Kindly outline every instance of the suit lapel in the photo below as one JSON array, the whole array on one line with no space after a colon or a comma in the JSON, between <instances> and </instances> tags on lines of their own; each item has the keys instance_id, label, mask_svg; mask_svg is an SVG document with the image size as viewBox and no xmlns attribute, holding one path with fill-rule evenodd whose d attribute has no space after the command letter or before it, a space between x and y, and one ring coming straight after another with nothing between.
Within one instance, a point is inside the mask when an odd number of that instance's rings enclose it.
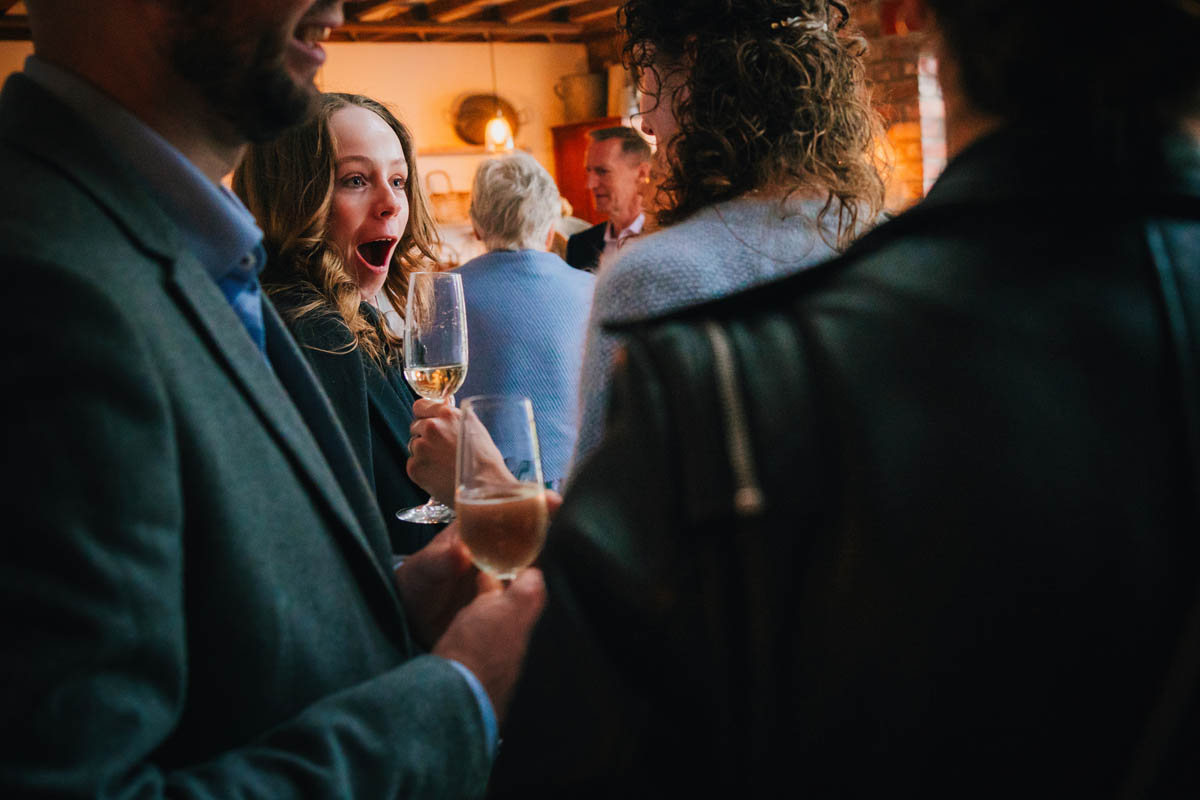
<instances>
[{"instance_id":1,"label":"suit lapel","mask_svg":"<svg viewBox=\"0 0 1200 800\"><path fill-rule=\"evenodd\" d=\"M602 256L605 249L605 233L608 223L607 221L591 228L592 235L590 250L593 256L593 261L597 263Z\"/></svg>"},{"instance_id":2,"label":"suit lapel","mask_svg":"<svg viewBox=\"0 0 1200 800\"><path fill-rule=\"evenodd\" d=\"M182 304L189 309L201 334L210 341L218 358L240 386L262 420L307 477L312 492L333 513L353 541L355 547L370 559L374 570L394 597L391 583L382 569L389 558L367 538L371 532L386 540L386 534L373 529L380 527L377 510L361 502L366 486L358 487L355 482L365 482L331 410L271 305L264 303L264 324L267 331L272 367L267 364L215 283L191 256L182 252L171 269L170 279Z\"/></svg>"},{"instance_id":3,"label":"suit lapel","mask_svg":"<svg viewBox=\"0 0 1200 800\"><path fill-rule=\"evenodd\" d=\"M357 539L373 556L375 563L386 568L380 572L389 588L393 585L385 570L390 568L391 554L386 528L383 524L373 492L344 430L337 420L336 413L307 362L271 303L264 303L264 322L267 334L269 356L276 372L321 450L344 494L354 508L355 518L360 522L363 535Z\"/></svg>"}]
</instances>

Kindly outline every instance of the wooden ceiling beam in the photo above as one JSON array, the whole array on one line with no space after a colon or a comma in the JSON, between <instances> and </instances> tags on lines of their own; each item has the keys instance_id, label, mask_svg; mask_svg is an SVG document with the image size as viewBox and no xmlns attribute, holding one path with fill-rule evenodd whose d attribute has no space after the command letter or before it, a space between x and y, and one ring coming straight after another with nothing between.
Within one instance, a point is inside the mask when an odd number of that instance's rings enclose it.
<instances>
[{"instance_id":1,"label":"wooden ceiling beam","mask_svg":"<svg viewBox=\"0 0 1200 800\"><path fill-rule=\"evenodd\" d=\"M533 23L507 24L503 22L462 22L440 23L435 21L423 22L386 22L346 22L340 31L362 35L376 33L395 35L411 34L422 35L461 35L466 34L508 36L578 36L583 30L583 25L573 21L568 23Z\"/></svg>"},{"instance_id":2,"label":"wooden ceiling beam","mask_svg":"<svg viewBox=\"0 0 1200 800\"><path fill-rule=\"evenodd\" d=\"M510 23L520 23L547 14L557 9L566 8L588 2L588 0L519 0L506 6L503 12L504 19Z\"/></svg>"},{"instance_id":3,"label":"wooden ceiling beam","mask_svg":"<svg viewBox=\"0 0 1200 800\"><path fill-rule=\"evenodd\" d=\"M594 17L583 23L585 37L590 34L594 34L598 32L605 32L610 33L614 32L619 28L616 16L606 16Z\"/></svg>"},{"instance_id":4,"label":"wooden ceiling beam","mask_svg":"<svg viewBox=\"0 0 1200 800\"><path fill-rule=\"evenodd\" d=\"M615 28L616 13L622 4L613 0L601 0L601 2L590 2L571 13L570 18L572 22L583 24L605 19L612 19Z\"/></svg>"},{"instance_id":5,"label":"wooden ceiling beam","mask_svg":"<svg viewBox=\"0 0 1200 800\"><path fill-rule=\"evenodd\" d=\"M429 3L430 17L439 22L452 22L467 18L490 7L503 6L512 0L464 0L435 0Z\"/></svg>"},{"instance_id":6,"label":"wooden ceiling beam","mask_svg":"<svg viewBox=\"0 0 1200 800\"><path fill-rule=\"evenodd\" d=\"M353 14L354 19L361 21L382 21L396 16L414 7L422 4L424 0L383 0L383 2L375 2L355 10Z\"/></svg>"}]
</instances>

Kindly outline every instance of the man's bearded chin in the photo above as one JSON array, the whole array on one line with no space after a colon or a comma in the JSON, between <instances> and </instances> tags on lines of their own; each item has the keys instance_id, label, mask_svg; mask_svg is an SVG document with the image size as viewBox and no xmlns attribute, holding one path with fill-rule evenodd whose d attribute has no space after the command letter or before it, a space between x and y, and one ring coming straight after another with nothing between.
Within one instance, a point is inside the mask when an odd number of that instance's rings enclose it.
<instances>
[{"instance_id":1,"label":"man's bearded chin","mask_svg":"<svg viewBox=\"0 0 1200 800\"><path fill-rule=\"evenodd\" d=\"M284 58L285 43L264 36L253 42L233 40L228 33L197 25L179 30L171 45L171 61L180 74L197 88L214 114L228 122L236 135L246 141L257 142L268 140L305 118L313 110L316 91L312 86L298 86L287 69Z\"/></svg>"}]
</instances>

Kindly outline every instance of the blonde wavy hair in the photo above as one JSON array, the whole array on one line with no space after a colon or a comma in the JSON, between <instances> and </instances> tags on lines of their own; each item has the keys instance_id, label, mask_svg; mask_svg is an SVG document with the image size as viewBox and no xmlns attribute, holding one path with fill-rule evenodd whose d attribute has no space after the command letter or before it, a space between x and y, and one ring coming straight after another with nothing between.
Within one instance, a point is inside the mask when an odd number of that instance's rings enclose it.
<instances>
[{"instance_id":1,"label":"blonde wavy hair","mask_svg":"<svg viewBox=\"0 0 1200 800\"><path fill-rule=\"evenodd\" d=\"M329 120L337 110L356 105L376 113L398 136L410 172L405 189L409 206L409 220L394 254L382 289L392 307L402 316L408 289L408 275L417 270L440 270L435 250L440 241L419 182L411 133L386 106L366 96L328 92L319 97L314 114L307 121L271 141L251 145L233 177L233 189L250 210L263 230L268 262L261 279L267 294L299 293L304 300L287 311L290 322L315 314L334 314L346 325L353 339L342 353L359 348L379 364L397 361L403 342L386 325L374 323L362 310L360 291L338 247L328 239L329 217L335 184L336 158Z\"/></svg>"}]
</instances>

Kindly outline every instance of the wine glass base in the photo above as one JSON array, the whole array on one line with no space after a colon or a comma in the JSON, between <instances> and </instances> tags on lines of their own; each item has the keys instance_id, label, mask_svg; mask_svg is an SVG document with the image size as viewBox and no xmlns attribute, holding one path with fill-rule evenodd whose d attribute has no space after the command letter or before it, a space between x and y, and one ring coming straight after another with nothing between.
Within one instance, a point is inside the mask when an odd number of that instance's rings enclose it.
<instances>
[{"instance_id":1,"label":"wine glass base","mask_svg":"<svg viewBox=\"0 0 1200 800\"><path fill-rule=\"evenodd\" d=\"M437 503L430 502L423 505L401 510L396 512L397 518L403 521L422 524L429 524L446 523L452 521L455 517L453 508Z\"/></svg>"}]
</instances>

